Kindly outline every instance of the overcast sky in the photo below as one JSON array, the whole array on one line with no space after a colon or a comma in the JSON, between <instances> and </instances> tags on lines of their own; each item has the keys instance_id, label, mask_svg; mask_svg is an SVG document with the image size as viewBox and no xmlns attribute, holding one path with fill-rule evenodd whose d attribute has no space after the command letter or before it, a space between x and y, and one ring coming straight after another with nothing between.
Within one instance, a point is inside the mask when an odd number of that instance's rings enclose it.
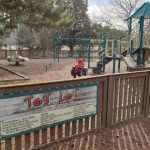
<instances>
[{"instance_id":1,"label":"overcast sky","mask_svg":"<svg viewBox=\"0 0 150 150\"><path fill-rule=\"evenodd\" d=\"M105 6L105 8L108 7L106 8L110 7L110 2L109 4L110 0L88 0L89 4L88 9L88 13L92 21L94 21L94 19L101 16L102 10Z\"/></svg>"},{"instance_id":2,"label":"overcast sky","mask_svg":"<svg viewBox=\"0 0 150 150\"><path fill-rule=\"evenodd\" d=\"M89 2L89 6L100 4L108 4L109 2L109 0L88 0Z\"/></svg>"}]
</instances>

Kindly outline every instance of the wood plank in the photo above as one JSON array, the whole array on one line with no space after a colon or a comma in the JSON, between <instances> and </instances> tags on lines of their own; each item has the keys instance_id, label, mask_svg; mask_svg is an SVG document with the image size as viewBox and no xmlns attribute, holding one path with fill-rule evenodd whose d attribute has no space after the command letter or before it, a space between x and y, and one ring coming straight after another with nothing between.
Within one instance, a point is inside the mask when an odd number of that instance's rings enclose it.
<instances>
[{"instance_id":1,"label":"wood plank","mask_svg":"<svg viewBox=\"0 0 150 150\"><path fill-rule=\"evenodd\" d=\"M113 78L115 79L119 79L130 78L143 77L145 77L146 76L148 71L144 70L146 71L137 71L133 72L123 73L113 74Z\"/></svg>"},{"instance_id":2,"label":"wood plank","mask_svg":"<svg viewBox=\"0 0 150 150\"><path fill-rule=\"evenodd\" d=\"M91 119L91 130L94 129L95 129L95 118L96 120L95 116L92 116Z\"/></svg>"},{"instance_id":3,"label":"wood plank","mask_svg":"<svg viewBox=\"0 0 150 150\"><path fill-rule=\"evenodd\" d=\"M148 73L145 78L144 94L143 101L142 112L144 117L147 117L147 110L149 107L149 97L148 99L150 91L150 86L149 88L150 84L150 83L149 79L150 81L149 76L150 78L149 74L150 73Z\"/></svg>"},{"instance_id":4,"label":"wood plank","mask_svg":"<svg viewBox=\"0 0 150 150\"><path fill-rule=\"evenodd\" d=\"M104 83L100 83L99 81L99 85L98 98L98 108L97 121L97 127L101 127L101 123L103 122L103 118L101 114L101 111L103 103L103 99L104 87Z\"/></svg>"},{"instance_id":5,"label":"wood plank","mask_svg":"<svg viewBox=\"0 0 150 150\"><path fill-rule=\"evenodd\" d=\"M118 120L116 121L120 122L122 120L121 116L122 118L122 107L121 109L122 105L123 96L123 92L124 84L123 86L124 79L120 79L119 93L118 107L117 105L118 109Z\"/></svg>"},{"instance_id":6,"label":"wood plank","mask_svg":"<svg viewBox=\"0 0 150 150\"><path fill-rule=\"evenodd\" d=\"M127 115L127 119L129 119L131 114L131 106L132 94L133 82L133 78L129 78L129 89L128 100L128 104Z\"/></svg>"},{"instance_id":7,"label":"wood plank","mask_svg":"<svg viewBox=\"0 0 150 150\"><path fill-rule=\"evenodd\" d=\"M146 112L145 117L148 117L150 114L150 71L148 74L148 78L149 82L148 80L148 87L147 98L146 101L147 99L146 104Z\"/></svg>"},{"instance_id":8,"label":"wood plank","mask_svg":"<svg viewBox=\"0 0 150 150\"><path fill-rule=\"evenodd\" d=\"M131 117L134 117L135 104L134 106L136 99L135 99L137 87L137 78L134 78L133 80L133 84L132 97L131 104L132 102L131 111Z\"/></svg>"},{"instance_id":9,"label":"wood plank","mask_svg":"<svg viewBox=\"0 0 150 150\"><path fill-rule=\"evenodd\" d=\"M5 146L6 150L11 150L12 148L12 144L11 137L10 139L6 139L5 142Z\"/></svg>"},{"instance_id":10,"label":"wood plank","mask_svg":"<svg viewBox=\"0 0 150 150\"><path fill-rule=\"evenodd\" d=\"M22 148L22 143L21 136L17 136L16 138L15 136L15 145L16 149L15 147L16 150L21 150Z\"/></svg>"},{"instance_id":11,"label":"wood plank","mask_svg":"<svg viewBox=\"0 0 150 150\"><path fill-rule=\"evenodd\" d=\"M107 113L108 111L107 115L108 113L107 118L107 127L111 127L112 126L112 122L113 118L112 120L113 115L112 117L113 105L113 98L112 100L113 94L113 89L114 91L113 86L114 82L113 77L113 76L109 76L109 81L108 92L109 90L108 95L108 102Z\"/></svg>"},{"instance_id":12,"label":"wood plank","mask_svg":"<svg viewBox=\"0 0 150 150\"><path fill-rule=\"evenodd\" d=\"M35 131L34 134L34 147L39 146L39 131Z\"/></svg>"},{"instance_id":13,"label":"wood plank","mask_svg":"<svg viewBox=\"0 0 150 150\"><path fill-rule=\"evenodd\" d=\"M89 118L85 118L85 131L88 131L89 129Z\"/></svg>"},{"instance_id":14,"label":"wood plank","mask_svg":"<svg viewBox=\"0 0 150 150\"><path fill-rule=\"evenodd\" d=\"M142 111L141 97L142 88L143 82L142 84L143 80L143 77L141 77L139 78L139 82L138 95L138 106L139 104L138 109L138 115L142 113L139 112Z\"/></svg>"},{"instance_id":15,"label":"wood plank","mask_svg":"<svg viewBox=\"0 0 150 150\"><path fill-rule=\"evenodd\" d=\"M127 104L128 92L128 88L129 82L128 78L125 78L124 92L123 105L123 113L122 120L123 120L127 119L127 107L126 109Z\"/></svg>"},{"instance_id":16,"label":"wood plank","mask_svg":"<svg viewBox=\"0 0 150 150\"><path fill-rule=\"evenodd\" d=\"M71 122L65 124L65 137L69 137L70 135L70 123Z\"/></svg>"},{"instance_id":17,"label":"wood plank","mask_svg":"<svg viewBox=\"0 0 150 150\"><path fill-rule=\"evenodd\" d=\"M31 134L29 133L30 134L26 134L25 137L25 149L30 149L31 141L30 136L31 138Z\"/></svg>"},{"instance_id":18,"label":"wood plank","mask_svg":"<svg viewBox=\"0 0 150 150\"><path fill-rule=\"evenodd\" d=\"M141 82L141 78L140 76L137 80L137 89L136 96L136 100L135 105L136 103L135 110L135 116L138 116L139 115L140 101L140 96Z\"/></svg>"},{"instance_id":19,"label":"wood plank","mask_svg":"<svg viewBox=\"0 0 150 150\"><path fill-rule=\"evenodd\" d=\"M119 87L118 89L119 85L117 84L119 84L119 80L117 79L116 78L115 82L114 95L115 93L114 98L114 102L113 106L114 104L113 111L113 123L114 125L117 121L117 109L118 97L118 93Z\"/></svg>"},{"instance_id":20,"label":"wood plank","mask_svg":"<svg viewBox=\"0 0 150 150\"><path fill-rule=\"evenodd\" d=\"M47 142L47 128L43 129L42 130L42 144L46 144Z\"/></svg>"},{"instance_id":21,"label":"wood plank","mask_svg":"<svg viewBox=\"0 0 150 150\"><path fill-rule=\"evenodd\" d=\"M58 125L58 127L57 136L58 140L62 139L62 138L63 134L62 136L63 132L63 125Z\"/></svg>"},{"instance_id":22,"label":"wood plank","mask_svg":"<svg viewBox=\"0 0 150 150\"><path fill-rule=\"evenodd\" d=\"M72 122L72 135L75 135L77 132L77 121L76 120Z\"/></svg>"},{"instance_id":23,"label":"wood plank","mask_svg":"<svg viewBox=\"0 0 150 150\"><path fill-rule=\"evenodd\" d=\"M102 83L100 84L99 84L101 87L100 88L102 87L103 89L103 94L101 98L103 99L99 99L99 105L103 106L101 108L100 106L98 107L102 109L98 111L101 111L99 112L100 114L99 115L103 116L101 117L102 119L101 123L103 127L106 127L107 125L107 108L108 96L107 98L108 94L108 78L106 78L103 83L103 84L103 86L100 85L102 85Z\"/></svg>"},{"instance_id":24,"label":"wood plank","mask_svg":"<svg viewBox=\"0 0 150 150\"><path fill-rule=\"evenodd\" d=\"M140 93L141 85L140 80L141 82L141 77L137 79L137 87L136 100L136 105L135 112L135 116L138 116L139 112L140 102Z\"/></svg>"},{"instance_id":25,"label":"wood plank","mask_svg":"<svg viewBox=\"0 0 150 150\"><path fill-rule=\"evenodd\" d=\"M143 114L144 104L144 96L145 88L144 90L146 80L145 80L144 76L141 81L141 95L140 100L141 104L140 109L140 114Z\"/></svg>"},{"instance_id":26,"label":"wood plank","mask_svg":"<svg viewBox=\"0 0 150 150\"><path fill-rule=\"evenodd\" d=\"M37 90L43 88L41 89L54 88L59 87L70 86L85 83L83 84L89 83L93 83L98 81L100 82L104 82L102 81L106 80L107 76L105 75L100 75L102 76L88 77L80 79L73 80L71 79L67 80L63 80L51 82L34 83L26 83L22 84L24 83L13 85L2 85L0 88L0 93L5 94L10 93L14 93L18 92L29 91Z\"/></svg>"},{"instance_id":27,"label":"wood plank","mask_svg":"<svg viewBox=\"0 0 150 150\"><path fill-rule=\"evenodd\" d=\"M78 133L82 133L83 131L83 119L81 119L79 120L78 129Z\"/></svg>"},{"instance_id":28,"label":"wood plank","mask_svg":"<svg viewBox=\"0 0 150 150\"><path fill-rule=\"evenodd\" d=\"M56 126L50 128L50 140L51 142L55 141L55 127Z\"/></svg>"}]
</instances>

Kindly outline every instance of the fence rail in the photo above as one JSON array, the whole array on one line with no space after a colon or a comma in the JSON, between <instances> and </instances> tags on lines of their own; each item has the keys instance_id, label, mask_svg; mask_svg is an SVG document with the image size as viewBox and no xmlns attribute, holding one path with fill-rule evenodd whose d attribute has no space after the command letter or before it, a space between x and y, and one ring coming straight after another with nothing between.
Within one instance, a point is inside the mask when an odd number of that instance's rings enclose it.
<instances>
[{"instance_id":1,"label":"fence rail","mask_svg":"<svg viewBox=\"0 0 150 150\"><path fill-rule=\"evenodd\" d=\"M82 118L60 124L57 124L53 126L44 128L14 137L10 137L0 141L0 150L5 149L14 149L19 150L24 149L32 149L40 147L38 146L43 146L53 142L86 132L103 127L110 127L124 121L138 116L142 116L147 117L150 113L150 71L143 71L141 72L136 72L120 74L99 76L80 79L48 83L31 84L12 86L6 86L0 87L0 95L5 95L11 93L25 92L30 91L34 91L43 89L68 87L73 85L74 86L78 86L82 84L96 83L99 86L98 91L98 111L96 115L87 116Z\"/></svg>"},{"instance_id":2,"label":"fence rail","mask_svg":"<svg viewBox=\"0 0 150 150\"><path fill-rule=\"evenodd\" d=\"M49 50L39 51L41 50L18 50L18 53L22 56L34 59L37 58L48 58L53 57L53 51ZM0 50L0 59L6 59L8 55L9 56L15 54L16 51L14 50Z\"/></svg>"}]
</instances>

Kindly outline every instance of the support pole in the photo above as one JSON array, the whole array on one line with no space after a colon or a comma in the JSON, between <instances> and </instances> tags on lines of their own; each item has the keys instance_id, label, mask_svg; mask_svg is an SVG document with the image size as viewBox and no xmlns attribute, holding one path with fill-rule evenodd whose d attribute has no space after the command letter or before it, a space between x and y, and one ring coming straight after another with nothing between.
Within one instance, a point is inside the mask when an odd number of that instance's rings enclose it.
<instances>
[{"instance_id":1,"label":"support pole","mask_svg":"<svg viewBox=\"0 0 150 150\"><path fill-rule=\"evenodd\" d=\"M106 55L106 36L104 36L104 37L103 41L104 39L103 46L103 59Z\"/></svg>"},{"instance_id":2,"label":"support pole","mask_svg":"<svg viewBox=\"0 0 150 150\"><path fill-rule=\"evenodd\" d=\"M91 58L90 60L91 55L90 57L91 53L91 35L89 35L88 46L88 68L90 68L90 62Z\"/></svg>"},{"instance_id":3,"label":"support pole","mask_svg":"<svg viewBox=\"0 0 150 150\"><path fill-rule=\"evenodd\" d=\"M113 73L115 73L116 67L116 50L117 44L117 40L115 38L114 43L113 56Z\"/></svg>"},{"instance_id":4,"label":"support pole","mask_svg":"<svg viewBox=\"0 0 150 150\"><path fill-rule=\"evenodd\" d=\"M131 40L130 43L130 56L133 57L133 40Z\"/></svg>"},{"instance_id":5,"label":"support pole","mask_svg":"<svg viewBox=\"0 0 150 150\"><path fill-rule=\"evenodd\" d=\"M58 40L58 47L57 45L58 49L58 63L60 60L60 54L61 42L61 37L59 35Z\"/></svg>"},{"instance_id":6,"label":"support pole","mask_svg":"<svg viewBox=\"0 0 150 150\"><path fill-rule=\"evenodd\" d=\"M130 18L129 23L129 31L130 41L131 39L132 27L132 18Z\"/></svg>"},{"instance_id":7,"label":"support pole","mask_svg":"<svg viewBox=\"0 0 150 150\"><path fill-rule=\"evenodd\" d=\"M137 65L140 66L142 65L140 64L144 65L144 60L142 52L143 45L143 41L144 27L144 17L141 17L140 20L140 45L138 57Z\"/></svg>"},{"instance_id":8,"label":"support pole","mask_svg":"<svg viewBox=\"0 0 150 150\"><path fill-rule=\"evenodd\" d=\"M55 38L54 45L54 63L56 60L56 56L57 44L57 38Z\"/></svg>"},{"instance_id":9,"label":"support pole","mask_svg":"<svg viewBox=\"0 0 150 150\"><path fill-rule=\"evenodd\" d=\"M79 53L78 54L78 50L75 50L76 57L76 61L77 61ZM77 39L75 39L75 47L77 44Z\"/></svg>"},{"instance_id":10,"label":"support pole","mask_svg":"<svg viewBox=\"0 0 150 150\"><path fill-rule=\"evenodd\" d=\"M55 44L54 53L54 63L56 60L56 46Z\"/></svg>"},{"instance_id":11,"label":"support pole","mask_svg":"<svg viewBox=\"0 0 150 150\"><path fill-rule=\"evenodd\" d=\"M118 72L120 72L121 63L121 59L122 47L122 37L120 37L120 43L119 54L118 67Z\"/></svg>"},{"instance_id":12,"label":"support pole","mask_svg":"<svg viewBox=\"0 0 150 150\"><path fill-rule=\"evenodd\" d=\"M105 71L105 68L104 59L106 56L106 36L103 37L103 42L102 55L102 59L103 67L103 71Z\"/></svg>"},{"instance_id":13,"label":"support pole","mask_svg":"<svg viewBox=\"0 0 150 150\"><path fill-rule=\"evenodd\" d=\"M129 52L131 57L132 57L133 47L132 33L132 18L130 18L129 23L129 30L130 44L130 50L129 48L130 51Z\"/></svg>"},{"instance_id":14,"label":"support pole","mask_svg":"<svg viewBox=\"0 0 150 150\"><path fill-rule=\"evenodd\" d=\"M85 60L85 53L84 55L85 50L84 47L85 49L84 41L85 39L83 37L82 42L82 51L83 55L82 53L83 57L84 62Z\"/></svg>"}]
</instances>

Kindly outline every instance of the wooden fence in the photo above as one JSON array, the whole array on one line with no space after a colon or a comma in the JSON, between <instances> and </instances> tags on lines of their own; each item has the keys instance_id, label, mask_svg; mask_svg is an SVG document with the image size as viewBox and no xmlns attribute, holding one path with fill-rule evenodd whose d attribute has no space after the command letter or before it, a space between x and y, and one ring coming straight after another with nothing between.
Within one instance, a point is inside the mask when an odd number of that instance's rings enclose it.
<instances>
[{"instance_id":1,"label":"wooden fence","mask_svg":"<svg viewBox=\"0 0 150 150\"><path fill-rule=\"evenodd\" d=\"M53 57L53 51L51 50L52 51L48 50L43 51L37 50L19 50L18 52L21 56L30 58L31 59L45 58L49 58ZM6 59L8 55L9 56L15 54L16 51L14 50L0 50L0 59Z\"/></svg>"},{"instance_id":2,"label":"wooden fence","mask_svg":"<svg viewBox=\"0 0 150 150\"><path fill-rule=\"evenodd\" d=\"M14 149L18 150L25 149L32 149L41 148L46 146L50 143L64 139L87 132L104 127L110 127L124 121L135 117L140 116L148 117L150 110L150 71L143 71L141 72L136 72L120 74L99 76L74 80L70 80L57 82L47 83L32 84L13 86L6 86L0 87L0 95L6 95L4 94L23 92L60 87L59 88L68 86L86 84L96 83L99 86L98 91L98 111L96 115L89 116L61 124L57 124L54 126L43 128L39 130L24 134L14 137L10 137L0 141L0 150L4 149L8 150L9 149Z\"/></svg>"}]
</instances>

